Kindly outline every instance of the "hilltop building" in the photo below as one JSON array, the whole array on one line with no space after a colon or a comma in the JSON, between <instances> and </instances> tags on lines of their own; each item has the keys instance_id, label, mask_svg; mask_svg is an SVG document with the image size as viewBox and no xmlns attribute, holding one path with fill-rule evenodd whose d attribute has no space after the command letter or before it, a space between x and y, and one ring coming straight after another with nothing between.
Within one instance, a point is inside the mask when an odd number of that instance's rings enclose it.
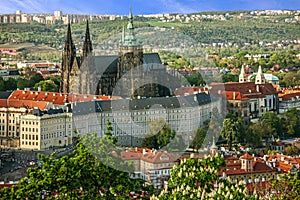
<instances>
[{"instance_id":1,"label":"hilltop building","mask_svg":"<svg viewBox=\"0 0 300 200\"><path fill-rule=\"evenodd\" d=\"M89 26L87 22L85 40L81 57L76 56L76 49L72 40L70 23L68 26L67 37L62 57L62 65L61 69L62 73L62 79L60 92L65 93L95 94L112 96L117 83L125 97L133 98L144 97L154 97L171 96L171 91L166 87L157 83L159 80L155 77L161 77L162 74L166 74L166 69L164 65L162 65L159 55L156 53L143 53L142 45L138 42L135 36L134 29L132 12L130 12L128 19L127 29L123 28L122 37L119 46L119 55L101 56L94 56L92 44L90 37Z\"/></svg>"}]
</instances>

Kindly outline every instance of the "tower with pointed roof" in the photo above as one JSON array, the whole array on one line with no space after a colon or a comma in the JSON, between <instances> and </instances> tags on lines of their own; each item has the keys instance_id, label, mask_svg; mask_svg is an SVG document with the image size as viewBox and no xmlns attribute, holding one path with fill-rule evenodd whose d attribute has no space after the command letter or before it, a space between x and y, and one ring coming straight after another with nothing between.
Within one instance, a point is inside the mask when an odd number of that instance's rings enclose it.
<instances>
[{"instance_id":1,"label":"tower with pointed roof","mask_svg":"<svg viewBox=\"0 0 300 200\"><path fill-rule=\"evenodd\" d=\"M118 69L117 72L117 80L118 80L125 74L126 74L130 76L129 80L127 81L123 78L122 80L123 90L125 90L132 94L135 92L135 88L138 88L137 83L135 76L140 74L138 71L143 64L143 49L141 44L137 41L134 30L132 10L130 8L130 14L129 12L128 19L127 28L123 27L122 36L119 47ZM131 70L135 72L129 75L129 73ZM141 94L136 94L136 96L140 96L138 95L144 96ZM141 93L141 90L140 92L137 93Z\"/></svg>"},{"instance_id":2,"label":"tower with pointed roof","mask_svg":"<svg viewBox=\"0 0 300 200\"><path fill-rule=\"evenodd\" d=\"M79 86L79 90L78 92L82 94L95 94L96 91L97 81L95 66L94 60L92 43L90 35L89 26L89 22L87 21L86 27L85 40L83 45L81 59L80 58L81 66L80 64Z\"/></svg>"},{"instance_id":3,"label":"tower with pointed roof","mask_svg":"<svg viewBox=\"0 0 300 200\"><path fill-rule=\"evenodd\" d=\"M127 28L126 31L124 26L123 28L122 37L120 43L119 49L118 70L117 78L119 78L128 71L143 64L143 49L141 45L137 42L134 31L133 18L132 11L130 8L130 14L129 12Z\"/></svg>"},{"instance_id":4,"label":"tower with pointed roof","mask_svg":"<svg viewBox=\"0 0 300 200\"><path fill-rule=\"evenodd\" d=\"M91 54L92 54L93 49L92 45L91 36L90 38L89 23L87 19L86 29L85 38L84 44L82 50L81 63L83 63L86 57L87 57Z\"/></svg>"},{"instance_id":5,"label":"tower with pointed roof","mask_svg":"<svg viewBox=\"0 0 300 200\"><path fill-rule=\"evenodd\" d=\"M78 71L79 66L78 59L77 61L76 54L76 49L74 44L72 40L71 29L70 23L68 24L67 37L65 43L64 49L62 55L61 77L62 81L61 82L60 88L60 92L64 93L68 93L71 92L70 87L72 84L72 78L76 72L73 72L77 69Z\"/></svg>"},{"instance_id":6,"label":"tower with pointed roof","mask_svg":"<svg viewBox=\"0 0 300 200\"><path fill-rule=\"evenodd\" d=\"M154 79L150 76L155 77L159 77L159 75L152 75L156 72L150 70L145 68L149 67L144 62L145 54L143 54L143 49L141 44L137 41L134 30L133 17L131 9L128 18L127 28L123 27L122 35L119 46L119 53L117 75L117 82L124 75L126 74L126 77L130 77L128 81L124 80L124 78L121 79L123 86L122 91L128 91L123 93L131 94L130 98L149 97L166 96L170 95L170 91L166 88L156 83L159 81Z\"/></svg>"},{"instance_id":7,"label":"tower with pointed roof","mask_svg":"<svg viewBox=\"0 0 300 200\"><path fill-rule=\"evenodd\" d=\"M241 70L239 77L239 83L243 83L246 82L246 76L245 72L244 65L242 65Z\"/></svg>"},{"instance_id":8,"label":"tower with pointed roof","mask_svg":"<svg viewBox=\"0 0 300 200\"><path fill-rule=\"evenodd\" d=\"M266 83L264 75L263 75L261 66L259 66L258 71L256 75L255 82L255 84L265 84Z\"/></svg>"},{"instance_id":9,"label":"tower with pointed roof","mask_svg":"<svg viewBox=\"0 0 300 200\"><path fill-rule=\"evenodd\" d=\"M213 137L213 141L211 146L210 149L210 154L212 155L216 155L218 152L218 147L215 142L215 137Z\"/></svg>"},{"instance_id":10,"label":"tower with pointed roof","mask_svg":"<svg viewBox=\"0 0 300 200\"><path fill-rule=\"evenodd\" d=\"M72 65L74 61L74 59L76 55L76 50L74 45L72 41L71 30L70 23L68 24L67 33L67 37L65 43L64 49L62 55L62 59L61 72L62 70L61 77L62 81L61 82L60 88L60 92L66 92L68 87L69 78L69 74L68 72Z\"/></svg>"}]
</instances>

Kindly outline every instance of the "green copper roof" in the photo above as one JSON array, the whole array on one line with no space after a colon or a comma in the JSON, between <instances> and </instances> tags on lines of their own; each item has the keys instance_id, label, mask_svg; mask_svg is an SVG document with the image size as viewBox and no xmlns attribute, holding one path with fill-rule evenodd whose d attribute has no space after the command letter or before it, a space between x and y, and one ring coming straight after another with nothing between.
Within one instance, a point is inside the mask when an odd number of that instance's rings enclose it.
<instances>
[{"instance_id":1,"label":"green copper roof","mask_svg":"<svg viewBox=\"0 0 300 200\"><path fill-rule=\"evenodd\" d=\"M211 148L212 149L218 149L218 147L215 143L215 138L213 136L213 142Z\"/></svg>"},{"instance_id":2,"label":"green copper roof","mask_svg":"<svg viewBox=\"0 0 300 200\"><path fill-rule=\"evenodd\" d=\"M134 31L133 18L132 11L130 8L130 12L128 16L128 21L126 33L123 31L125 31L123 27L122 40L120 41L120 45L123 46L137 46L139 45L137 41L135 36Z\"/></svg>"}]
</instances>

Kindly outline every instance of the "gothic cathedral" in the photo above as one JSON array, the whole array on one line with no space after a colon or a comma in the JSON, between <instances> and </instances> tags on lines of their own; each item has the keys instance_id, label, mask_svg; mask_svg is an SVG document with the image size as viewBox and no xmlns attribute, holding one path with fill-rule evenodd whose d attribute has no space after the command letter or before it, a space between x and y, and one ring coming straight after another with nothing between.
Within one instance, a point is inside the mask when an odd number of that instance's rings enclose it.
<instances>
[{"instance_id":1,"label":"gothic cathedral","mask_svg":"<svg viewBox=\"0 0 300 200\"><path fill-rule=\"evenodd\" d=\"M85 38L81 57L76 57L76 49L72 40L70 23L68 25L67 38L62 56L61 77L62 82L61 83L60 92L65 93L96 94L109 96L114 95L114 90L117 84L124 93L124 97L136 98L141 97L154 97L169 96L171 93L170 89L157 83L156 77L160 76L153 76L153 71L158 75L166 72L165 66L162 65L159 55L156 53L143 53L143 49L142 47L135 37L132 12L130 11L128 18L127 30L124 26L119 46L119 55L101 56L94 56L93 51L88 22L87 22ZM150 70L152 74L151 77Z\"/></svg>"}]
</instances>

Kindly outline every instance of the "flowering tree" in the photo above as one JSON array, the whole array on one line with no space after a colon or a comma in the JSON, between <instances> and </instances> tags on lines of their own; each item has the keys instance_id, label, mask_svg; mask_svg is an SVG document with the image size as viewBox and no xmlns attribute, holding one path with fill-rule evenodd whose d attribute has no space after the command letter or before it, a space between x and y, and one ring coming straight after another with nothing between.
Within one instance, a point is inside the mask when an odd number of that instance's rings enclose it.
<instances>
[{"instance_id":1,"label":"flowering tree","mask_svg":"<svg viewBox=\"0 0 300 200\"><path fill-rule=\"evenodd\" d=\"M203 159L197 159L191 158L186 160L178 166L174 166L171 173L171 176L168 182L168 187L161 191L160 195L151 197L151 199L156 200L179 199L190 199L194 200L203 199L254 199L258 199L258 197L247 194L247 190L243 184L233 184L226 180L218 177L218 173L221 168L225 166L225 162L223 158L218 156L213 157L207 157Z\"/></svg>"}]
</instances>

